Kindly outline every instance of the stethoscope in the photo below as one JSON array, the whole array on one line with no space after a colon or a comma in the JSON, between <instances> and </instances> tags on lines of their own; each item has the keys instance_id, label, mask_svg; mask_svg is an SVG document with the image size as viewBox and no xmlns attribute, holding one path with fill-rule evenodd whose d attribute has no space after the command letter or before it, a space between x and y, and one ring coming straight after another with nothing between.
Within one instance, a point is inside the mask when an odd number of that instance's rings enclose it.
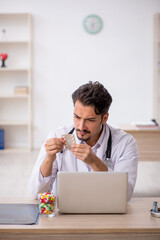
<instances>
[{"instance_id":1,"label":"stethoscope","mask_svg":"<svg viewBox=\"0 0 160 240\"><path fill-rule=\"evenodd\" d=\"M104 162L107 166L107 167L111 168L112 166L111 156L112 144L112 140L111 131L109 127L109 136L107 144L106 154L106 158ZM73 134L73 133L75 129L74 127L72 130L71 128L71 131L67 134Z\"/></svg>"}]
</instances>

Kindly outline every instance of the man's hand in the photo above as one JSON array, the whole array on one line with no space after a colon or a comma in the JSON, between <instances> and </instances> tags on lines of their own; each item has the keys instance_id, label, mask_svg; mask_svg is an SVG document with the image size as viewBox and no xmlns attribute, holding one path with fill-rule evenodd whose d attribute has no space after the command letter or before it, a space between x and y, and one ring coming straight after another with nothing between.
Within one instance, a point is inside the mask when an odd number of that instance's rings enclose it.
<instances>
[{"instance_id":1,"label":"man's hand","mask_svg":"<svg viewBox=\"0 0 160 240\"><path fill-rule=\"evenodd\" d=\"M50 176L52 171L52 167L53 163L56 158L56 155L57 153L62 151L64 144L64 139L62 138L54 138L47 140L45 145L46 153L46 157L41 166L40 169L42 176L45 177Z\"/></svg>"},{"instance_id":2,"label":"man's hand","mask_svg":"<svg viewBox=\"0 0 160 240\"><path fill-rule=\"evenodd\" d=\"M95 158L96 155L93 152L90 146L89 145L81 144L75 144L73 145L71 150L76 157L77 158L81 160L87 164L89 165L94 162Z\"/></svg>"},{"instance_id":3,"label":"man's hand","mask_svg":"<svg viewBox=\"0 0 160 240\"><path fill-rule=\"evenodd\" d=\"M71 150L76 157L77 158L81 160L87 164L91 167L93 171L108 171L108 169L106 165L102 162L102 160L97 157L94 153L89 145L81 144L75 144L73 145Z\"/></svg>"},{"instance_id":4,"label":"man's hand","mask_svg":"<svg viewBox=\"0 0 160 240\"><path fill-rule=\"evenodd\" d=\"M56 159L56 155L57 153L62 151L64 144L64 139L62 138L50 138L52 139L48 139L46 142L45 147L47 155L46 158L47 158L54 161Z\"/></svg>"}]
</instances>

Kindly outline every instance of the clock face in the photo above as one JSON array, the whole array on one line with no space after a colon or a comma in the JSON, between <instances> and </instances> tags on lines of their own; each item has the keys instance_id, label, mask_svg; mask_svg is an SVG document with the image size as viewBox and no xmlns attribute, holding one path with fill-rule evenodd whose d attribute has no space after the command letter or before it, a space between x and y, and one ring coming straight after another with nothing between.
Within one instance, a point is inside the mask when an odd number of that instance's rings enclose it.
<instances>
[{"instance_id":1,"label":"clock face","mask_svg":"<svg viewBox=\"0 0 160 240\"><path fill-rule=\"evenodd\" d=\"M101 31L102 27L103 27L103 23L100 17L96 15L91 15L87 16L84 20L83 25L86 31L91 34L95 34Z\"/></svg>"}]
</instances>

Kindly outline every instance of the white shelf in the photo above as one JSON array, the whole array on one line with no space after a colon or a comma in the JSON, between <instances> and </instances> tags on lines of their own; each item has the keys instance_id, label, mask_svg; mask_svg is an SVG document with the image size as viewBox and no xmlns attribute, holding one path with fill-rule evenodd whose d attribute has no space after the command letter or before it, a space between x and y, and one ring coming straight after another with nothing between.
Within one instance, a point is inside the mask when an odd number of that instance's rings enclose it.
<instances>
[{"instance_id":1,"label":"white shelf","mask_svg":"<svg viewBox=\"0 0 160 240\"><path fill-rule=\"evenodd\" d=\"M31 150L28 148L6 148L4 149L0 149L0 153L7 153L20 152L27 152Z\"/></svg>"},{"instance_id":2,"label":"white shelf","mask_svg":"<svg viewBox=\"0 0 160 240\"><path fill-rule=\"evenodd\" d=\"M26 68L13 68L3 67L5 68L0 68L0 72L9 72L16 71L14 72L18 71L20 72L23 71L28 71L28 69Z\"/></svg>"},{"instance_id":3,"label":"white shelf","mask_svg":"<svg viewBox=\"0 0 160 240\"><path fill-rule=\"evenodd\" d=\"M9 121L11 122L7 121L9 122L5 121L0 121L0 126L26 126L30 123L27 121Z\"/></svg>"},{"instance_id":4,"label":"white shelf","mask_svg":"<svg viewBox=\"0 0 160 240\"><path fill-rule=\"evenodd\" d=\"M5 17L10 18L11 17L18 16L25 17L23 16L30 17L30 13L26 13L28 12L24 13L26 12L22 13L16 12L18 13L14 12L16 13L9 12L11 13L2 13L1 12L0 17Z\"/></svg>"},{"instance_id":5,"label":"white shelf","mask_svg":"<svg viewBox=\"0 0 160 240\"><path fill-rule=\"evenodd\" d=\"M13 151L22 151L26 150L31 149L31 90L32 86L31 82L31 38L32 40L31 31L31 15L27 13L0 13L0 21L1 25L0 32L0 42L1 52L6 53L8 56L5 62L6 67L0 67L0 128L4 128L5 141L4 146L5 144L6 149L0 151L0 152ZM28 88L28 94L14 94L14 90L15 90L17 86L24 86Z\"/></svg>"},{"instance_id":6,"label":"white shelf","mask_svg":"<svg viewBox=\"0 0 160 240\"><path fill-rule=\"evenodd\" d=\"M0 95L0 100L1 98L4 99L28 99L29 97L29 95L22 95L18 94L20 95L16 94L18 95Z\"/></svg>"},{"instance_id":7,"label":"white shelf","mask_svg":"<svg viewBox=\"0 0 160 240\"><path fill-rule=\"evenodd\" d=\"M4 41L0 40L0 44L28 44L30 43L26 40L12 40L14 41L6 40L2 40Z\"/></svg>"}]
</instances>

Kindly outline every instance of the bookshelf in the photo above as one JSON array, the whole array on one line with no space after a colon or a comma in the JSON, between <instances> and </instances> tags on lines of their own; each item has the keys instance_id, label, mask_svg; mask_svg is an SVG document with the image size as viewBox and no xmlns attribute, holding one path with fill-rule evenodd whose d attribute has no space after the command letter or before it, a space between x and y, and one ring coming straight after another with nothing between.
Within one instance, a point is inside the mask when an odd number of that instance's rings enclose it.
<instances>
[{"instance_id":1,"label":"bookshelf","mask_svg":"<svg viewBox=\"0 0 160 240\"><path fill-rule=\"evenodd\" d=\"M153 93L154 99L153 103L154 102L153 106L154 108L154 117L159 123L160 121L160 13L158 13L154 15L154 91Z\"/></svg>"},{"instance_id":2,"label":"bookshelf","mask_svg":"<svg viewBox=\"0 0 160 240\"><path fill-rule=\"evenodd\" d=\"M12 151L31 150L32 143L31 142L31 129L32 125L31 120L31 91L32 87L31 74L32 69L31 68L31 36L32 28L31 15L27 13L0 13L0 53L7 53L8 57L5 61L5 67L1 67L2 65L2 60L0 63L0 129L4 129L4 150L0 150L0 152L5 151Z\"/></svg>"}]
</instances>

